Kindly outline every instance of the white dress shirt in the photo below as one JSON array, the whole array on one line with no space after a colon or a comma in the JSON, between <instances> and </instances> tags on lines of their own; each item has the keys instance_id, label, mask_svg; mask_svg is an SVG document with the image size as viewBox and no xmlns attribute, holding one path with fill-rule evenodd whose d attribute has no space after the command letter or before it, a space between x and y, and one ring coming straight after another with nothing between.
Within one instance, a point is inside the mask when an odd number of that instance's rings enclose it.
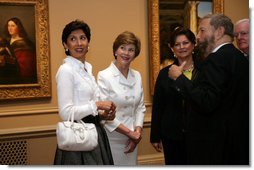
<instances>
[{"instance_id":1,"label":"white dress shirt","mask_svg":"<svg viewBox=\"0 0 254 170\"><path fill-rule=\"evenodd\" d=\"M58 98L59 112L60 116L63 120L67 120L70 115L74 113L74 120L79 120L89 115L94 115L94 116L98 114L97 107L95 103L99 98L99 89L94 78L92 74L92 68L91 64L87 62L83 63L75 58L71 57L72 56L67 56L63 63L58 70L57 75L56 73L57 91Z\"/></svg>"}]
</instances>

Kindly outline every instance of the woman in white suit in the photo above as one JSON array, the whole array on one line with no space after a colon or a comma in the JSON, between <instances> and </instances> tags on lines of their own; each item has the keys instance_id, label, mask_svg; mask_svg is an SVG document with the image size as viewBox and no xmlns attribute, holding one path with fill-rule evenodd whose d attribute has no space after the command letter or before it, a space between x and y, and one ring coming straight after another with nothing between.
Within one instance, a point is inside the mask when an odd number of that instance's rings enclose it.
<instances>
[{"instance_id":1,"label":"woman in white suit","mask_svg":"<svg viewBox=\"0 0 254 170\"><path fill-rule=\"evenodd\" d=\"M114 102L116 106L116 116L114 120L105 122L105 128L108 136L111 149L115 165L137 165L137 146L141 139L141 136L144 118L145 109L143 91L142 82L141 77L139 72L132 69L130 67L131 62L138 56L140 52L140 48L141 44L139 39L132 32L125 31L119 35L114 42L113 47L113 52L115 59L108 68L98 73L98 83L101 93L101 100L110 100Z\"/></svg>"}]
</instances>

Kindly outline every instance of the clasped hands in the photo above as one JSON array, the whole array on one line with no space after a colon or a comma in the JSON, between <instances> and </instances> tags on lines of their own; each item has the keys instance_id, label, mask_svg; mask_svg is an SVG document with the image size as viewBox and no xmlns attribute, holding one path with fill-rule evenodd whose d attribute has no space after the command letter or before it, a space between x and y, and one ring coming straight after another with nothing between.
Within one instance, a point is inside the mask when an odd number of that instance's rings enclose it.
<instances>
[{"instance_id":1,"label":"clasped hands","mask_svg":"<svg viewBox=\"0 0 254 170\"><path fill-rule=\"evenodd\" d=\"M129 138L126 144L126 149L124 153L130 153L134 151L137 145L141 140L142 138L141 134L141 130L137 129L134 131L129 131L128 136Z\"/></svg>"},{"instance_id":2,"label":"clasped hands","mask_svg":"<svg viewBox=\"0 0 254 170\"><path fill-rule=\"evenodd\" d=\"M96 102L97 107L99 115L102 120L114 120L116 111L116 105L111 101L98 101L100 102Z\"/></svg>"}]
</instances>

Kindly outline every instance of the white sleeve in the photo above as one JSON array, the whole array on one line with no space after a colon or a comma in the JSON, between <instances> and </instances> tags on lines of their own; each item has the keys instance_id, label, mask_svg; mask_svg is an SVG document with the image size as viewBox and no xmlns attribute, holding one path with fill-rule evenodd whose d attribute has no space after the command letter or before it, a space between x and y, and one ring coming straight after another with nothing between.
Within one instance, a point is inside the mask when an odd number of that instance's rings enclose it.
<instances>
[{"instance_id":1,"label":"white sleeve","mask_svg":"<svg viewBox=\"0 0 254 170\"><path fill-rule=\"evenodd\" d=\"M70 68L66 67L60 67L58 72L56 76L57 86L58 103L59 107L59 112L60 116L63 120L67 120L70 114L74 114L74 120L79 120L89 115L97 115L97 107L95 103L95 101L90 101L83 105L75 105L74 102L74 77L72 72Z\"/></svg>"},{"instance_id":2,"label":"white sleeve","mask_svg":"<svg viewBox=\"0 0 254 170\"><path fill-rule=\"evenodd\" d=\"M99 72L97 77L97 81L100 91L100 99L104 101L109 100L110 100L110 88L111 90L110 83L106 80L110 77L108 77L104 75L100 72ZM116 118L112 121L105 121L105 128L111 132L115 130L120 124L121 122Z\"/></svg>"},{"instance_id":3,"label":"white sleeve","mask_svg":"<svg viewBox=\"0 0 254 170\"><path fill-rule=\"evenodd\" d=\"M141 86L141 93L140 91L141 97L137 107L135 111L135 126L134 124L135 128L137 126L143 127L145 112L146 110L144 102L144 97L142 83Z\"/></svg>"}]
</instances>

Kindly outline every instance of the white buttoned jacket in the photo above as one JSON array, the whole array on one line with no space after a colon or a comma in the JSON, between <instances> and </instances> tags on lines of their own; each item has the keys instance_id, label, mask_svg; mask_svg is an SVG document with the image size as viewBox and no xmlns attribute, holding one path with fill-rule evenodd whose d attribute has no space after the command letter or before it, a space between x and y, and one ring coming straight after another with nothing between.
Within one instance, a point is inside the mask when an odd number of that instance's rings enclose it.
<instances>
[{"instance_id":1,"label":"white buttoned jacket","mask_svg":"<svg viewBox=\"0 0 254 170\"><path fill-rule=\"evenodd\" d=\"M97 81L100 91L100 96L101 100L108 100L113 101L116 105L116 116L114 120L105 122L105 128L110 132L114 131L121 123L127 127L132 130L137 126L143 127L144 115L146 109L144 103L144 99L142 83L141 77L139 72L129 68L128 77L127 79L123 76L113 62L112 62L110 66L104 70L99 72L97 77Z\"/></svg>"}]
</instances>

